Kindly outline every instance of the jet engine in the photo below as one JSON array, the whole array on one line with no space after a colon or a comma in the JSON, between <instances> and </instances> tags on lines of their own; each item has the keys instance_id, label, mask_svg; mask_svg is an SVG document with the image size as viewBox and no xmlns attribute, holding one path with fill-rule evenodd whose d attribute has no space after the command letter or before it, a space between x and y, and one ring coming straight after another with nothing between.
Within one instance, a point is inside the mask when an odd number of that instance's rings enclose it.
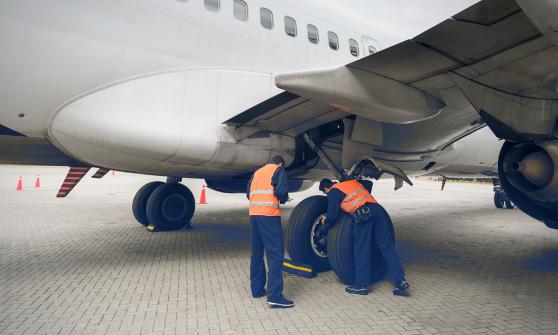
<instances>
[{"instance_id":1,"label":"jet engine","mask_svg":"<svg viewBox=\"0 0 558 335\"><path fill-rule=\"evenodd\" d=\"M543 222L550 228L558 229L558 140L551 140L539 143L518 143L506 142L500 152L498 165L500 178L502 186L513 202L525 213Z\"/></svg>"}]
</instances>

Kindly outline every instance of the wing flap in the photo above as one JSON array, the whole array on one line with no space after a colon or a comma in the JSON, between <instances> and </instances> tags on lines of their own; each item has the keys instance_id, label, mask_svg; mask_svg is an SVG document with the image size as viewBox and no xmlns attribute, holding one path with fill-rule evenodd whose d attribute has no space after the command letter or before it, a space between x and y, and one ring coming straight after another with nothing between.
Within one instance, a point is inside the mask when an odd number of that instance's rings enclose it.
<instances>
[{"instance_id":1,"label":"wing flap","mask_svg":"<svg viewBox=\"0 0 558 335\"><path fill-rule=\"evenodd\" d=\"M453 17L456 19L466 21L482 25L492 25L521 10L520 8L514 0L492 0L490 1L482 1L466 9Z\"/></svg>"},{"instance_id":2,"label":"wing flap","mask_svg":"<svg viewBox=\"0 0 558 335\"><path fill-rule=\"evenodd\" d=\"M373 55L362 59L348 65L348 67L354 68L369 72L404 83L412 82L425 77L455 68L458 64L456 61L420 44L413 41L409 40Z\"/></svg>"}]
</instances>

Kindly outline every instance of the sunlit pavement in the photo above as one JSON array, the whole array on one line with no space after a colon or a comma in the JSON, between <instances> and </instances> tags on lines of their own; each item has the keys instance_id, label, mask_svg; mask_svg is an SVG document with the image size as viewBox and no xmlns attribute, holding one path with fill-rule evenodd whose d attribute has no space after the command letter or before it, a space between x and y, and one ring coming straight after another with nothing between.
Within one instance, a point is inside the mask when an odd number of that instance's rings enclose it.
<instances>
[{"instance_id":1,"label":"sunlit pavement","mask_svg":"<svg viewBox=\"0 0 558 335\"><path fill-rule=\"evenodd\" d=\"M208 205L199 205L190 230L149 234L131 215L131 199L143 183L162 178L119 173L97 180L87 178L65 199L55 199L56 192L67 170L63 168L0 167L0 334L40 333L59 334L96 333L267 334L556 334L558 327L558 233L531 219L519 211L494 208L491 185L447 183L445 191L440 192L440 183L417 180L415 186L394 192L392 180L376 182L374 194L392 215L399 241L398 248L412 286L410 297L393 297L390 282L379 283L367 297L347 295L333 273L324 273L312 280L289 276L285 278L285 295L297 302L294 310L269 309L264 299L252 299L249 290L250 227L248 223L246 199L241 195L226 195L208 191ZM293 206L313 192L292 195L295 200L283 214L284 225ZM198 198L202 182L186 180ZM18 176L23 176L24 191L15 192ZM37 172L41 179L41 189L33 188Z\"/></svg>"}]
</instances>

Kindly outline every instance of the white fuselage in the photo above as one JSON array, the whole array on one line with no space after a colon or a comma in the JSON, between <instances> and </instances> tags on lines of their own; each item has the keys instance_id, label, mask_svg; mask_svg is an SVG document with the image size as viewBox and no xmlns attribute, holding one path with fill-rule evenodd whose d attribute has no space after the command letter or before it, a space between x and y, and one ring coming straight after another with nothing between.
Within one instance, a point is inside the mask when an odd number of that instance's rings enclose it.
<instances>
[{"instance_id":1,"label":"white fuselage","mask_svg":"<svg viewBox=\"0 0 558 335\"><path fill-rule=\"evenodd\" d=\"M295 148L293 139L275 135L238 141L223 121L279 93L273 82L273 74L309 69L341 66L368 55L371 47L378 50L395 42L393 37L340 7L318 1L274 0L248 0L248 21L239 20L234 14L233 0L221 0L218 12L207 10L203 0L55 0L51 1L5 0L0 5L0 124L32 138L46 138L68 156L93 165L142 173L199 177L214 175L232 175L252 170L277 152L289 156ZM479 174L493 169L499 145L490 131L480 130L469 137L481 139L487 145L470 147L460 141L440 152L439 148L467 131L478 116L470 106L465 106L456 93L454 106L438 116L439 131L431 131L428 121L418 124L411 130L389 125L387 129L396 140L386 140L384 147L385 157L411 173L432 173L421 169L430 160L437 159L434 169L448 169L461 158L460 168L463 173ZM261 23L261 8L273 12L273 28L267 30ZM289 36L285 30L285 16L296 20L296 36ZM319 34L318 44L310 43L308 36L308 24L317 27ZM328 32L334 32L339 42L338 50L331 49L328 39ZM358 57L350 53L349 39L358 42ZM480 159L466 150L487 152Z\"/></svg>"}]
</instances>

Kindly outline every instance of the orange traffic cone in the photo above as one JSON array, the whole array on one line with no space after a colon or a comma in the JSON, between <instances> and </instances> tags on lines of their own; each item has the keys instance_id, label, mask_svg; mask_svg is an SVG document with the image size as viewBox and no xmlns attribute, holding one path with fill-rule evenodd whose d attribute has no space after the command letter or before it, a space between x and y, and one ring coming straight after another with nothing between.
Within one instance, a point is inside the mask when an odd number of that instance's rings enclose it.
<instances>
[{"instance_id":1,"label":"orange traffic cone","mask_svg":"<svg viewBox=\"0 0 558 335\"><path fill-rule=\"evenodd\" d=\"M207 204L206 198L206 194L205 185L202 186L202 190L201 192L199 204Z\"/></svg>"},{"instance_id":2,"label":"orange traffic cone","mask_svg":"<svg viewBox=\"0 0 558 335\"><path fill-rule=\"evenodd\" d=\"M19 179L16 189L16 191L22 191L23 189L22 181L22 177L20 175Z\"/></svg>"},{"instance_id":3,"label":"orange traffic cone","mask_svg":"<svg viewBox=\"0 0 558 335\"><path fill-rule=\"evenodd\" d=\"M40 188L40 176L38 173L37 176L35 184L35 188L38 189Z\"/></svg>"}]
</instances>

